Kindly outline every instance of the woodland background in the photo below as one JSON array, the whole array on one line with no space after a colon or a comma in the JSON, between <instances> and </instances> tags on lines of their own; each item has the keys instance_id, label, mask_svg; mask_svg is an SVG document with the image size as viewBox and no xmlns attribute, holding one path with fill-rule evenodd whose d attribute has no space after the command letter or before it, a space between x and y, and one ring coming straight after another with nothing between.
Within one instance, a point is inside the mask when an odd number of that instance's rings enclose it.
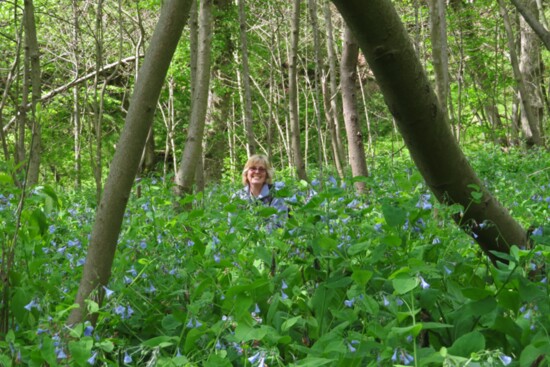
<instances>
[{"instance_id":1,"label":"woodland background","mask_svg":"<svg viewBox=\"0 0 550 367\"><path fill-rule=\"evenodd\" d=\"M535 324L501 320L537 313L539 325L548 326L547 291L545 273L548 252L537 248L547 244L541 223L547 222L547 143L550 87L547 10L541 1L399 1L393 3L415 52L406 56L419 62L435 92L434 113L482 174L482 181L469 182L467 197L447 200L428 173L435 162L426 157L448 143L445 134L418 124L416 134L432 134L424 145L411 139L400 120L415 121L415 115L399 116L400 106L423 105L421 94L411 93L395 101L387 91L388 79L383 83L358 47L366 45L364 35L356 39L332 3L323 1L206 1L164 2L164 10L188 5L189 15L174 54L157 59L168 67L166 76L154 63L141 69L149 49L169 49L153 30L172 27L169 14L162 18L160 1L11 1L0 1L0 88L2 220L5 230L2 240L2 364L89 365L164 361L167 365L232 363L238 365L272 363L334 364L397 363L423 365L474 362L543 366L550 343L539 341L548 333L517 336ZM247 156L255 152L268 154L288 188L278 193L296 208L287 230L249 235L254 219L246 215L228 228L220 223L237 208L228 202ZM492 197L481 184L496 191L509 208L511 189L525 176L535 189L524 196L540 205L534 210L525 199L511 212L517 220L508 232L525 239L516 247L485 243L485 221L499 223L497 218L475 210ZM132 95L154 89L153 85L137 86L141 73L164 81L157 101L144 101L142 119L152 118L145 145L138 155L120 157L108 171L116 150L128 143L121 136L125 122L129 125ZM199 276L223 270L219 263L230 251L246 259L259 258L267 265L281 255L281 276L308 264L316 270L302 271L303 293L312 296L307 307L301 304L298 278L288 301L287 282L267 267L235 268L232 280L219 278L212 284ZM437 207L478 243L491 260L470 251L466 239L449 242L447 250L425 250L423 240L439 245L443 227L447 238L460 238L433 209L430 189L441 204L462 204ZM152 280L144 290L130 289L151 268L171 276L170 264L177 267L189 289L181 293L170 286L159 293ZM446 254L453 253L453 269L475 257L477 266L461 270L471 278L456 281L464 296L449 291ZM68 248L78 252L63 260L50 290L42 290L36 279L53 274L46 267L51 252L64 257ZM441 171L470 178L459 157L442 157ZM409 90L410 80L423 81L404 68L391 79L391 88ZM211 320L232 309L235 323L224 321L224 332L236 327L238 337L225 336ZM132 194L123 218L130 192L106 189L105 182L116 182L118 169L120 181L131 180ZM450 302L446 311L424 298L430 286ZM379 318L388 332L363 324L363 337L357 335L357 321ZM110 284L112 263L131 265L129 284L116 269ZM145 294L152 297L133 320L130 305ZM100 214L118 204L122 228ZM129 161L139 161L138 180L122 168ZM126 304L109 301L113 287L126 294ZM389 302L385 295L390 283L395 297L388 314L378 314ZM217 296L220 289L238 296L232 305ZM480 321L477 306L497 318L490 323ZM156 235L156 251L145 240L149 226ZM277 302L256 287L282 291ZM318 191L320 200L305 201L304 189ZM427 183L427 188L407 155L407 146ZM183 308L163 310L174 295ZM407 312L399 311L402 296L411 294ZM248 240L274 252L241 247ZM389 256L398 249L410 256L407 261ZM200 312L210 302L220 302L220 309ZM141 206L143 221L127 216ZM534 247L524 248L522 243L535 234ZM296 264L293 257L301 243L305 247ZM216 247L221 236L230 245L223 250ZM164 257L169 261L159 268L149 265ZM123 256L113 254L124 237ZM344 262L332 255L345 247ZM476 319L469 330L462 324L468 317ZM439 335L436 342L423 339L430 332ZM354 308L354 314L336 311L336 307ZM78 293L79 272L73 269L85 265ZM192 353L195 341L207 349ZM431 318L417 326L426 309ZM507 342L497 342L496 332L507 336ZM364 287L380 296L360 295ZM70 333L62 330L68 312ZM369 10L368 5L350 1L359 9ZM379 28L391 34L390 21ZM525 157L529 163L519 169L516 164ZM187 243L191 249L179 250L177 243ZM452 336L439 331L455 326ZM470 280L479 289L465 291ZM223 340L225 353L214 352ZM415 295L424 307L415 310ZM414 346L402 346L410 336ZM259 211L260 219L273 213ZM421 272L431 275L428 285ZM342 10L345 2L333 1Z\"/></svg>"}]
</instances>

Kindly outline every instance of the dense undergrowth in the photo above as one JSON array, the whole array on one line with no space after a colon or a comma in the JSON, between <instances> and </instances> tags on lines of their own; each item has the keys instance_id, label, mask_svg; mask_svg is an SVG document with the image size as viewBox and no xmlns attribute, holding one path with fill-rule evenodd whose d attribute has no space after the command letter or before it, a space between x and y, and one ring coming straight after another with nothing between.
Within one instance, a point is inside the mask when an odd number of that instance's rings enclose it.
<instances>
[{"instance_id":1,"label":"dense undergrowth","mask_svg":"<svg viewBox=\"0 0 550 367\"><path fill-rule=\"evenodd\" d=\"M533 249L512 248L509 265L492 266L469 235L460 230L450 218L463 210L458 206L444 207L435 202L407 157L379 158L367 181L369 195L356 196L352 182L342 182L328 175L305 184L279 174L276 194L286 198L293 211L283 228L271 227L272 209L261 207L243 208L243 203L231 199L236 187L227 182L185 199L194 209L175 214L169 185L157 178L139 179L129 203L104 304L89 301L88 308L99 314L97 325L83 324L68 328L64 323L73 305L94 217L93 192L72 192L47 186L34 189L26 198L20 229L14 247L15 215L20 195L5 173L1 175L0 216L2 230L2 271L8 268L8 255L13 248L14 260L4 284L4 333L0 339L0 363L4 366L304 366L547 366L550 359L550 300L547 280L550 238L544 228L550 212L550 155L542 152L526 153L479 150L470 158L483 181L524 227L532 226Z\"/></svg>"}]
</instances>

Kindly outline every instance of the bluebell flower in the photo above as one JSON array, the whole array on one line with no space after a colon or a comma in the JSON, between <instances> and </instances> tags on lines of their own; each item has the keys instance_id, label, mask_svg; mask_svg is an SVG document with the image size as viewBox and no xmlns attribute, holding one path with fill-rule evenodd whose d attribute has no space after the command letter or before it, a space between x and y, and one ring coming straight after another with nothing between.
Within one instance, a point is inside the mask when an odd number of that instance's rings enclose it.
<instances>
[{"instance_id":1,"label":"bluebell flower","mask_svg":"<svg viewBox=\"0 0 550 367\"><path fill-rule=\"evenodd\" d=\"M187 323L186 326L188 328L199 328L203 324L196 319L197 318L191 317Z\"/></svg>"},{"instance_id":2,"label":"bluebell flower","mask_svg":"<svg viewBox=\"0 0 550 367\"><path fill-rule=\"evenodd\" d=\"M536 228L532 233L533 236L542 236L543 234L543 230L542 226L540 226Z\"/></svg>"},{"instance_id":3,"label":"bluebell flower","mask_svg":"<svg viewBox=\"0 0 550 367\"><path fill-rule=\"evenodd\" d=\"M212 238L212 241L214 245L216 245L220 243L220 241L218 237L214 235Z\"/></svg>"},{"instance_id":4,"label":"bluebell flower","mask_svg":"<svg viewBox=\"0 0 550 367\"><path fill-rule=\"evenodd\" d=\"M512 358L509 356L502 354L504 355L500 355L499 358L501 361L505 366L509 365L512 361Z\"/></svg>"},{"instance_id":5,"label":"bluebell flower","mask_svg":"<svg viewBox=\"0 0 550 367\"><path fill-rule=\"evenodd\" d=\"M332 176L329 176L328 181L333 185L331 186L335 187L337 186L337 182L334 176L330 175Z\"/></svg>"},{"instance_id":6,"label":"bluebell flower","mask_svg":"<svg viewBox=\"0 0 550 367\"><path fill-rule=\"evenodd\" d=\"M47 333L48 330L46 329L38 328L36 333L38 334L36 335L40 335L46 333Z\"/></svg>"},{"instance_id":7,"label":"bluebell flower","mask_svg":"<svg viewBox=\"0 0 550 367\"><path fill-rule=\"evenodd\" d=\"M131 280L133 279L125 275L123 278L123 280L125 284L129 284L132 283L133 280Z\"/></svg>"},{"instance_id":8,"label":"bluebell flower","mask_svg":"<svg viewBox=\"0 0 550 367\"><path fill-rule=\"evenodd\" d=\"M105 286L103 286L103 290L104 288L106 298L109 299L114 293L115 292L109 289Z\"/></svg>"},{"instance_id":9,"label":"bluebell flower","mask_svg":"<svg viewBox=\"0 0 550 367\"><path fill-rule=\"evenodd\" d=\"M281 288L283 289L287 289L288 287L288 286L284 280L282 282Z\"/></svg>"},{"instance_id":10,"label":"bluebell flower","mask_svg":"<svg viewBox=\"0 0 550 367\"><path fill-rule=\"evenodd\" d=\"M405 365L409 365L410 364L414 361L414 357L406 352L407 351L403 351L402 356L402 360Z\"/></svg>"},{"instance_id":11,"label":"bluebell flower","mask_svg":"<svg viewBox=\"0 0 550 367\"><path fill-rule=\"evenodd\" d=\"M133 265L132 266L127 272L128 273L129 273L134 277L136 277L138 273L137 272Z\"/></svg>"},{"instance_id":12,"label":"bluebell flower","mask_svg":"<svg viewBox=\"0 0 550 367\"><path fill-rule=\"evenodd\" d=\"M445 269L446 274L450 275L452 272L453 271L446 266L444 266L444 271Z\"/></svg>"},{"instance_id":13,"label":"bluebell flower","mask_svg":"<svg viewBox=\"0 0 550 367\"><path fill-rule=\"evenodd\" d=\"M124 355L123 361L125 364L129 364L132 363L132 359L130 355L126 354L128 353L126 351Z\"/></svg>"},{"instance_id":14,"label":"bluebell flower","mask_svg":"<svg viewBox=\"0 0 550 367\"><path fill-rule=\"evenodd\" d=\"M351 353L356 352L356 348L350 343L347 343L348 349Z\"/></svg>"},{"instance_id":15,"label":"bluebell flower","mask_svg":"<svg viewBox=\"0 0 550 367\"><path fill-rule=\"evenodd\" d=\"M195 244L194 241L193 241L189 239L187 242L187 246L190 247L191 247Z\"/></svg>"},{"instance_id":16,"label":"bluebell flower","mask_svg":"<svg viewBox=\"0 0 550 367\"><path fill-rule=\"evenodd\" d=\"M396 304L399 306L403 305L404 303L401 298L396 298Z\"/></svg>"},{"instance_id":17,"label":"bluebell flower","mask_svg":"<svg viewBox=\"0 0 550 367\"><path fill-rule=\"evenodd\" d=\"M63 246L57 249L57 253L61 254L62 256L65 252L66 248L67 247Z\"/></svg>"},{"instance_id":18,"label":"bluebell flower","mask_svg":"<svg viewBox=\"0 0 550 367\"><path fill-rule=\"evenodd\" d=\"M70 247L75 247L79 248L81 247L81 243L80 240L76 239L77 240L68 240L67 244L69 248Z\"/></svg>"},{"instance_id":19,"label":"bluebell flower","mask_svg":"<svg viewBox=\"0 0 550 367\"><path fill-rule=\"evenodd\" d=\"M380 232L382 231L382 224L380 223L378 223L374 225L374 227L375 231Z\"/></svg>"},{"instance_id":20,"label":"bluebell flower","mask_svg":"<svg viewBox=\"0 0 550 367\"><path fill-rule=\"evenodd\" d=\"M432 244L440 244L441 242L441 240L437 237L435 237L432 242Z\"/></svg>"},{"instance_id":21,"label":"bluebell flower","mask_svg":"<svg viewBox=\"0 0 550 367\"><path fill-rule=\"evenodd\" d=\"M115 314L116 314L120 316L124 319L126 319L130 318L133 314L134 313L133 309L129 306L123 307L125 306L118 305L114 310Z\"/></svg>"},{"instance_id":22,"label":"bluebell flower","mask_svg":"<svg viewBox=\"0 0 550 367\"><path fill-rule=\"evenodd\" d=\"M355 300L355 298L353 298L349 300L344 300L344 303L346 307L351 307L349 308L353 307Z\"/></svg>"},{"instance_id":23,"label":"bluebell flower","mask_svg":"<svg viewBox=\"0 0 550 367\"><path fill-rule=\"evenodd\" d=\"M150 283L150 285L148 289L145 291L148 293L155 293L157 289L156 289L152 283Z\"/></svg>"},{"instance_id":24,"label":"bluebell flower","mask_svg":"<svg viewBox=\"0 0 550 367\"><path fill-rule=\"evenodd\" d=\"M383 299L383 305L386 306L386 307L390 305L390 303L384 294Z\"/></svg>"},{"instance_id":25,"label":"bluebell flower","mask_svg":"<svg viewBox=\"0 0 550 367\"><path fill-rule=\"evenodd\" d=\"M281 181L278 181L274 183L274 187L277 191L285 187L285 183Z\"/></svg>"},{"instance_id":26,"label":"bluebell flower","mask_svg":"<svg viewBox=\"0 0 550 367\"><path fill-rule=\"evenodd\" d=\"M426 282L422 276L419 276L420 282L421 282L420 284L422 288L422 289L426 289L430 288L430 284Z\"/></svg>"},{"instance_id":27,"label":"bluebell flower","mask_svg":"<svg viewBox=\"0 0 550 367\"><path fill-rule=\"evenodd\" d=\"M94 327L90 325L88 325L84 328L83 335L86 336L92 336L92 333L94 329Z\"/></svg>"},{"instance_id":28,"label":"bluebell flower","mask_svg":"<svg viewBox=\"0 0 550 367\"><path fill-rule=\"evenodd\" d=\"M282 300L285 300L289 298L287 294L283 291L281 289L281 296Z\"/></svg>"},{"instance_id":29,"label":"bluebell flower","mask_svg":"<svg viewBox=\"0 0 550 367\"><path fill-rule=\"evenodd\" d=\"M397 348L395 348L393 353L391 359L393 362L396 362L398 358L397 354L398 352Z\"/></svg>"},{"instance_id":30,"label":"bluebell flower","mask_svg":"<svg viewBox=\"0 0 550 367\"><path fill-rule=\"evenodd\" d=\"M147 244L145 240L142 240L140 243L140 245L141 249L145 249L147 248Z\"/></svg>"},{"instance_id":31,"label":"bluebell flower","mask_svg":"<svg viewBox=\"0 0 550 367\"><path fill-rule=\"evenodd\" d=\"M92 355L87 361L90 365L94 365L96 360L97 354L97 352L94 352Z\"/></svg>"},{"instance_id":32,"label":"bluebell flower","mask_svg":"<svg viewBox=\"0 0 550 367\"><path fill-rule=\"evenodd\" d=\"M48 228L50 234L53 234L55 232L56 228L56 226L52 224L52 225L49 226L49 230Z\"/></svg>"},{"instance_id":33,"label":"bluebell flower","mask_svg":"<svg viewBox=\"0 0 550 367\"><path fill-rule=\"evenodd\" d=\"M248 358L248 361L252 364L256 362L256 361L260 359L260 352L257 352L257 353Z\"/></svg>"},{"instance_id":34,"label":"bluebell flower","mask_svg":"<svg viewBox=\"0 0 550 367\"><path fill-rule=\"evenodd\" d=\"M34 308L38 308L38 304L34 299L32 300L26 305L24 307L26 310L31 311L33 307Z\"/></svg>"},{"instance_id":35,"label":"bluebell flower","mask_svg":"<svg viewBox=\"0 0 550 367\"><path fill-rule=\"evenodd\" d=\"M215 253L213 257L214 257L214 261L217 263L219 263L221 259L220 255L217 253Z\"/></svg>"},{"instance_id":36,"label":"bluebell flower","mask_svg":"<svg viewBox=\"0 0 550 367\"><path fill-rule=\"evenodd\" d=\"M58 347L55 352L56 352L56 358L59 359L66 359L67 357L67 356L63 349Z\"/></svg>"},{"instance_id":37,"label":"bluebell flower","mask_svg":"<svg viewBox=\"0 0 550 367\"><path fill-rule=\"evenodd\" d=\"M311 183L312 186L318 186L320 183L321 182L317 179L313 179Z\"/></svg>"}]
</instances>

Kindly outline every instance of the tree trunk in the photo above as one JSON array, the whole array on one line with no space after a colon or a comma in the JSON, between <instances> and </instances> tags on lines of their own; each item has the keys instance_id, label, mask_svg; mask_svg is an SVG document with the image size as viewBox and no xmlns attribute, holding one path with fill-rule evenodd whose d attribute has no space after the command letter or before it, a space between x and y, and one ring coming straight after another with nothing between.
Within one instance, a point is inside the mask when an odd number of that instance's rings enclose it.
<instances>
[{"instance_id":1,"label":"tree trunk","mask_svg":"<svg viewBox=\"0 0 550 367\"><path fill-rule=\"evenodd\" d=\"M533 114L537 128L540 135L539 138L543 144L543 130L542 126L544 109L543 98L540 87L542 82L540 41L536 34L523 17L520 17L519 21L520 29L520 53L519 68L525 84L526 94L527 94L525 103L530 104L529 108ZM538 17L538 11L536 5L535 0L524 0L524 4L528 11ZM527 120L524 109L522 112L522 126L525 126L524 130L530 127Z\"/></svg>"},{"instance_id":2,"label":"tree trunk","mask_svg":"<svg viewBox=\"0 0 550 367\"><path fill-rule=\"evenodd\" d=\"M203 138L208 101L208 94L210 78L212 31L212 0L205 0L200 2L199 17L199 26L196 83L194 89L191 113L186 142L178 170L175 179L175 184L174 191L177 196L182 196L191 192L195 177L197 164L198 160L201 159L201 149Z\"/></svg>"},{"instance_id":3,"label":"tree trunk","mask_svg":"<svg viewBox=\"0 0 550 367\"><path fill-rule=\"evenodd\" d=\"M337 93L337 74L336 70L337 60L336 53L334 49L334 45L332 21L332 13L330 9L330 4L326 1L324 9L324 13L327 30L327 45L329 69L328 75L325 79L323 87L324 101L331 141L335 165L340 177L343 178L344 174L344 159L343 146L341 142L338 116L340 112L338 102Z\"/></svg>"},{"instance_id":4,"label":"tree trunk","mask_svg":"<svg viewBox=\"0 0 550 367\"><path fill-rule=\"evenodd\" d=\"M514 37L507 11L502 0L498 0L506 31L509 49L510 59L514 75L519 92L522 107L521 114L521 125L527 146L530 147L534 145L539 146L543 144L537 120L536 115L532 109L530 98L524 77L521 72L517 53L515 48Z\"/></svg>"},{"instance_id":5,"label":"tree trunk","mask_svg":"<svg viewBox=\"0 0 550 367\"><path fill-rule=\"evenodd\" d=\"M524 20L531 28L542 41L549 52L550 50L550 33L538 20L537 14L539 11L536 2L531 0L526 0L528 4L524 5L521 0L511 0L511 1L519 12L520 12Z\"/></svg>"},{"instance_id":6,"label":"tree trunk","mask_svg":"<svg viewBox=\"0 0 550 367\"><path fill-rule=\"evenodd\" d=\"M152 37L149 48L137 80L124 127L114 156L102 199L97 211L80 284L75 301L80 307L72 310L67 322L68 326L83 321L87 314L85 301L95 289L99 291L98 303L102 304L103 296L102 285L107 285L110 275L118 238L130 191L138 170L140 157L150 128L152 124L157 102L170 62L182 33L192 0L165 0L161 12L160 17Z\"/></svg>"},{"instance_id":7,"label":"tree trunk","mask_svg":"<svg viewBox=\"0 0 550 367\"><path fill-rule=\"evenodd\" d=\"M436 87L435 91L444 114L448 119L448 114L447 103L449 87L448 57L447 36L446 13L446 4L445 0L429 0L428 3L430 11L431 29L432 55L432 61L435 73Z\"/></svg>"},{"instance_id":8,"label":"tree trunk","mask_svg":"<svg viewBox=\"0 0 550 367\"><path fill-rule=\"evenodd\" d=\"M41 156L41 126L39 109L40 109L39 103L41 96L41 80L40 57L38 45L33 0L24 0L24 7L25 37L25 48L27 57L30 61L30 77L32 89L31 96L32 132L31 145L29 155L29 165L27 177L27 185L32 186L38 184Z\"/></svg>"},{"instance_id":9,"label":"tree trunk","mask_svg":"<svg viewBox=\"0 0 550 367\"><path fill-rule=\"evenodd\" d=\"M356 97L357 85L357 60L359 52L358 45L349 27L345 26L344 28L342 57L340 67L340 80L345 126L347 135L349 158L353 177L360 176L368 177L368 172L363 141L363 136L359 122ZM366 193L366 183L358 181L354 184L358 193Z\"/></svg>"},{"instance_id":10,"label":"tree trunk","mask_svg":"<svg viewBox=\"0 0 550 367\"><path fill-rule=\"evenodd\" d=\"M319 169L319 173L320 177L323 177L323 157L322 120L320 108L321 104L320 88L320 77L321 73L324 68L324 61L321 56L321 47L319 26L317 10L317 0L310 0L308 1L313 39L313 43L315 63L313 82L313 102L315 114L315 120L317 132L317 142L318 146L317 157L317 162Z\"/></svg>"},{"instance_id":11,"label":"tree trunk","mask_svg":"<svg viewBox=\"0 0 550 367\"><path fill-rule=\"evenodd\" d=\"M468 162L451 132L434 92L418 58L408 35L390 0L333 0L353 32L377 80L389 109L395 118L399 129L414 161L429 187L439 201L448 204L460 204L464 209L463 216L454 218L459 226L472 235L481 247L494 262L499 257L492 251L508 253L512 245L526 247L528 239L525 231L484 187ZM473 197L479 191L480 195L479 200Z\"/></svg>"},{"instance_id":12,"label":"tree trunk","mask_svg":"<svg viewBox=\"0 0 550 367\"><path fill-rule=\"evenodd\" d=\"M289 98L290 114L291 136L291 144L296 172L299 179L307 181L307 174L305 168L305 163L302 155L300 133L300 124L298 110L297 73L298 50L300 17L300 0L294 0L292 27L291 36L291 46L289 58Z\"/></svg>"},{"instance_id":13,"label":"tree trunk","mask_svg":"<svg viewBox=\"0 0 550 367\"><path fill-rule=\"evenodd\" d=\"M256 153L256 148L255 137L253 129L252 104L250 81L250 74L248 60L248 52L246 30L247 32L246 19L245 0L238 0L239 10L240 36L240 42L242 70L242 82L244 105L244 123L247 141L247 154L250 156Z\"/></svg>"}]
</instances>

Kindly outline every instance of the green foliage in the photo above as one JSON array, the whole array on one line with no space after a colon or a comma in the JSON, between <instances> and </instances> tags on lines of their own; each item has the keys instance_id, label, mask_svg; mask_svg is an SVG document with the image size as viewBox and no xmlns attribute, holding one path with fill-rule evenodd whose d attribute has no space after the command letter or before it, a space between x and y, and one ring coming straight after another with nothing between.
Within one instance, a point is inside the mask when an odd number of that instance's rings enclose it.
<instances>
[{"instance_id":1,"label":"green foliage","mask_svg":"<svg viewBox=\"0 0 550 367\"><path fill-rule=\"evenodd\" d=\"M156 179L139 180L140 196L133 195L129 202L109 284L102 289L106 297L101 305L90 299L87 310L99 314L95 329L88 323L66 327L63 322L72 308L93 218L93 193L72 193L45 187L32 191L26 204L10 282L10 324L0 343L0 361L5 365L64 365L255 366L373 366L384 365L447 366L529 366L550 352L548 333L550 308L547 278L550 241L546 225L550 193L547 172L538 168L549 158L545 152L533 152L532 165L520 164L516 152L506 155L484 150L473 162L486 182L522 222L534 224L532 249L512 248L507 265L489 263L468 235L460 231L449 218L461 208L445 208L436 203L407 159L380 160L375 177L362 178L372 190L365 197L354 194L351 182L342 182L330 177L307 184L284 176L275 194L286 199L292 211L283 228L271 226L272 211L261 206L248 207L232 198L233 186L212 186L208 191L182 199L193 209L175 214L168 184ZM14 232L13 215L19 192L3 173L0 217L7 234L3 236L3 252Z\"/></svg>"}]
</instances>

